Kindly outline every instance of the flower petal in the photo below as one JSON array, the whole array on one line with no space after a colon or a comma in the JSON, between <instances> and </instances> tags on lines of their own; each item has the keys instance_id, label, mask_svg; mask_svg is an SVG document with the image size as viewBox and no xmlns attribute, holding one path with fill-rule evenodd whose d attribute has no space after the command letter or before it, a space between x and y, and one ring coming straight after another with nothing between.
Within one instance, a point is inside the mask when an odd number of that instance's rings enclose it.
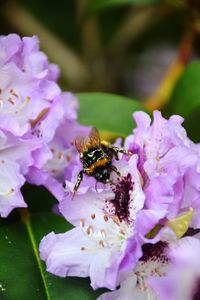
<instances>
[{"instance_id":1,"label":"flower petal","mask_svg":"<svg viewBox=\"0 0 200 300\"><path fill-rule=\"evenodd\" d=\"M8 215L14 208L19 207L25 207L27 206L23 199L23 197L20 191L21 186L24 184L25 180L23 176L20 173L18 164L7 159L2 158L0 162L0 215L3 217L7 217Z\"/></svg>"}]
</instances>

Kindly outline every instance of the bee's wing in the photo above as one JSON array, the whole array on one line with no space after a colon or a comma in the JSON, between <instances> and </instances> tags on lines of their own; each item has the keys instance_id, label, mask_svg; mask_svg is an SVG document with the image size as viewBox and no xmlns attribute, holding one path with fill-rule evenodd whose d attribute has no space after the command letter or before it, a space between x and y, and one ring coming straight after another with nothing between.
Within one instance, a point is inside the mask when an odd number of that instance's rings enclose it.
<instances>
[{"instance_id":1,"label":"bee's wing","mask_svg":"<svg viewBox=\"0 0 200 300\"><path fill-rule=\"evenodd\" d=\"M88 136L78 136L75 140L75 145L79 153L81 152L85 152L89 149L98 146L100 146L100 138L98 130L94 127L93 127L90 132Z\"/></svg>"},{"instance_id":2,"label":"bee's wing","mask_svg":"<svg viewBox=\"0 0 200 300\"><path fill-rule=\"evenodd\" d=\"M100 146L100 136L98 131L96 127L93 127L91 130L89 135L91 147Z\"/></svg>"},{"instance_id":3,"label":"bee's wing","mask_svg":"<svg viewBox=\"0 0 200 300\"><path fill-rule=\"evenodd\" d=\"M75 140L75 145L79 153L84 152L88 150L90 144L90 140L89 136L78 136Z\"/></svg>"}]
</instances>

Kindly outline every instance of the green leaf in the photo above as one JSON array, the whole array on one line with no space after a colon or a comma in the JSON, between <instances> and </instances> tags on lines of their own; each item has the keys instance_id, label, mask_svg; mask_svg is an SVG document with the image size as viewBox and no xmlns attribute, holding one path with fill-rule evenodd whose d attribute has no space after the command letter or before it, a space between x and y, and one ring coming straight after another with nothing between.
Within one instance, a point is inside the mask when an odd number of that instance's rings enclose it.
<instances>
[{"instance_id":1,"label":"green leaf","mask_svg":"<svg viewBox=\"0 0 200 300\"><path fill-rule=\"evenodd\" d=\"M170 110L176 113L180 113L184 117L188 116L191 113L198 107L200 106L200 61L197 61L192 63L188 66L176 85L171 98L169 106L169 110Z\"/></svg>"},{"instance_id":2,"label":"green leaf","mask_svg":"<svg viewBox=\"0 0 200 300\"><path fill-rule=\"evenodd\" d=\"M192 63L188 66L183 74L177 83L175 87L171 97L170 102L166 110L168 116L172 114L178 114L185 118L185 122L184 125L188 132L191 138L196 141L200 141L200 135L198 123L200 115L200 60Z\"/></svg>"},{"instance_id":3,"label":"green leaf","mask_svg":"<svg viewBox=\"0 0 200 300\"><path fill-rule=\"evenodd\" d=\"M77 95L80 102L79 121L85 125L96 126L101 132L110 133L116 136L124 137L132 132L132 131L135 126L132 116L133 112L140 110L145 110L142 104L134 100L121 96L111 94L101 93L79 93Z\"/></svg>"},{"instance_id":4,"label":"green leaf","mask_svg":"<svg viewBox=\"0 0 200 300\"><path fill-rule=\"evenodd\" d=\"M13 300L17 299L24 300L37 300L35 299L48 300L95 300L101 291L95 292L92 290L87 279L75 278L59 278L45 271L45 264L39 260L38 247L40 241L43 236L52 231L60 233L70 229L71 227L62 217L54 215L51 213L46 213L34 214L30 218L25 209L23 212L23 222L18 222L1 226L0 231L0 300Z\"/></svg>"},{"instance_id":5,"label":"green leaf","mask_svg":"<svg viewBox=\"0 0 200 300\"><path fill-rule=\"evenodd\" d=\"M51 211L52 207L57 204L57 200L56 199L47 189L42 186L37 186L26 183L23 187L22 190L24 199L26 199L26 202L31 213L39 212L43 212ZM42 202L41 200L42 198Z\"/></svg>"},{"instance_id":6,"label":"green leaf","mask_svg":"<svg viewBox=\"0 0 200 300\"><path fill-rule=\"evenodd\" d=\"M91 0L89 4L89 11L96 11L108 8L110 8L118 6L131 5L135 5L139 6L146 5L155 4L161 2L161 0Z\"/></svg>"}]
</instances>

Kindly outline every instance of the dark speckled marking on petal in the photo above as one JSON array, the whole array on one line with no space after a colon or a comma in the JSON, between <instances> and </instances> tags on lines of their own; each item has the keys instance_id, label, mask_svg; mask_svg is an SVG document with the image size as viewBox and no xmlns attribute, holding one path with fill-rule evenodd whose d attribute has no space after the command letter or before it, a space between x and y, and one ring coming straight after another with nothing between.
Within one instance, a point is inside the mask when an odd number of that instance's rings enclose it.
<instances>
[{"instance_id":1,"label":"dark speckled marking on petal","mask_svg":"<svg viewBox=\"0 0 200 300\"><path fill-rule=\"evenodd\" d=\"M129 214L130 196L130 192L133 191L133 184L130 172L126 177L122 178L117 184L113 191L115 194L115 198L109 202L114 206L115 210L115 213L119 219L120 221L124 220L128 222L129 220Z\"/></svg>"}]
</instances>

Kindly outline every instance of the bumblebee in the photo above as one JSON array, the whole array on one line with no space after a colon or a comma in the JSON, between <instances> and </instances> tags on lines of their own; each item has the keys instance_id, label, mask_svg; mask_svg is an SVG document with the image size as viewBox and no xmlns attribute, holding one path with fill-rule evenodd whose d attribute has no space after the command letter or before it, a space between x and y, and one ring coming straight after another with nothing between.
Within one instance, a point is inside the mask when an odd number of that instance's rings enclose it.
<instances>
[{"instance_id":1,"label":"bumblebee","mask_svg":"<svg viewBox=\"0 0 200 300\"><path fill-rule=\"evenodd\" d=\"M93 176L97 182L105 183L111 183L110 179L110 175L113 170L119 177L120 174L116 167L112 163L112 159L114 158L117 160L119 160L118 154L121 153L128 155L132 155L132 153L122 148L116 147L105 141L101 141L99 133L97 129L93 127L90 132L88 136L80 136L75 139L75 145L80 155L80 160L84 168L79 172L75 186L74 185L72 200L75 194L79 187L83 179L83 173L89 176Z\"/></svg>"}]
</instances>

